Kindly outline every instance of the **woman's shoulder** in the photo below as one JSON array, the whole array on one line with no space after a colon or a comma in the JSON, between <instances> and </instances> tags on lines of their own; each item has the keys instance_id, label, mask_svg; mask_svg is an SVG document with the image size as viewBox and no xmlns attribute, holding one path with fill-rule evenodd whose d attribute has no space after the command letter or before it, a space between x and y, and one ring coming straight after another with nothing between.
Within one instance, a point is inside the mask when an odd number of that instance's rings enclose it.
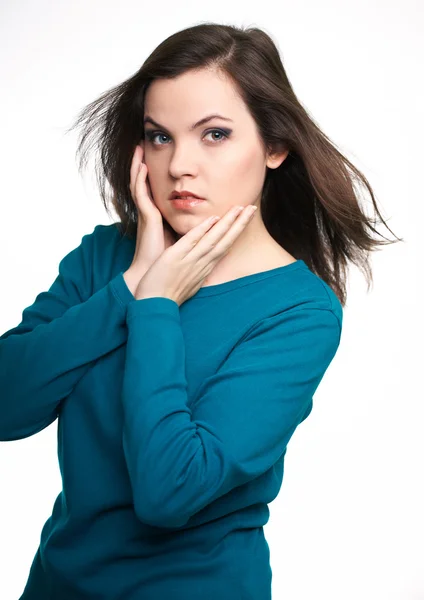
<instances>
[{"instance_id":1,"label":"woman's shoulder","mask_svg":"<svg viewBox=\"0 0 424 600\"><path fill-rule=\"evenodd\" d=\"M343 315L343 307L339 298L331 286L312 270L309 267L302 259L296 263L300 266L293 273L293 277L290 297L285 308L287 310L326 310L332 312L339 322L340 327L342 327Z\"/></svg>"},{"instance_id":2,"label":"woman's shoulder","mask_svg":"<svg viewBox=\"0 0 424 600\"><path fill-rule=\"evenodd\" d=\"M95 225L91 233L87 234L85 243L89 242L91 256L88 258L91 265L93 290L94 292L101 288L106 284L121 271L125 271L131 262L133 254L133 248L129 239L123 234L121 222L115 222L108 224L99 224Z\"/></svg>"},{"instance_id":3,"label":"woman's shoulder","mask_svg":"<svg viewBox=\"0 0 424 600\"><path fill-rule=\"evenodd\" d=\"M250 309L256 313L255 317L267 318L279 315L289 318L291 314L301 311L307 311L319 319L321 310L333 313L337 319L341 329L343 318L343 307L334 290L324 280L311 270L305 261L300 259L286 265L263 274L257 285L250 286L248 295Z\"/></svg>"}]
</instances>

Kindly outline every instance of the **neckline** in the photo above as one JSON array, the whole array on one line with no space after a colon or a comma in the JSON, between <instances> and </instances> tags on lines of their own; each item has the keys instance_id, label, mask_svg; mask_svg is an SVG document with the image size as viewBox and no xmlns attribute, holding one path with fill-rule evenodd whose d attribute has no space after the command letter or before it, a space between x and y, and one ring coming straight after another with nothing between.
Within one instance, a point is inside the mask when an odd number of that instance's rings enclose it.
<instances>
[{"instance_id":1,"label":"neckline","mask_svg":"<svg viewBox=\"0 0 424 600\"><path fill-rule=\"evenodd\" d=\"M301 268L308 268L305 262L301 259L297 259L297 260L286 265L240 277L223 283L202 287L193 295L193 299L221 294L246 285L283 273L289 272Z\"/></svg>"}]
</instances>

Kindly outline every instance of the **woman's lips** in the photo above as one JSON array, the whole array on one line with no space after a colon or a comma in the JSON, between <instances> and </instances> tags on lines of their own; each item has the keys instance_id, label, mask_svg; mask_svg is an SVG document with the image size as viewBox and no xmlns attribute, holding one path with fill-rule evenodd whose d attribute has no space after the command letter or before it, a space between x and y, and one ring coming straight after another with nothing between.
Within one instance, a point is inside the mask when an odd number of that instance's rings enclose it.
<instances>
[{"instance_id":1,"label":"woman's lips","mask_svg":"<svg viewBox=\"0 0 424 600\"><path fill-rule=\"evenodd\" d=\"M176 208L181 209L189 209L205 201L204 199L200 198L190 197L186 197L188 198L176 198L171 200L172 205Z\"/></svg>"}]
</instances>

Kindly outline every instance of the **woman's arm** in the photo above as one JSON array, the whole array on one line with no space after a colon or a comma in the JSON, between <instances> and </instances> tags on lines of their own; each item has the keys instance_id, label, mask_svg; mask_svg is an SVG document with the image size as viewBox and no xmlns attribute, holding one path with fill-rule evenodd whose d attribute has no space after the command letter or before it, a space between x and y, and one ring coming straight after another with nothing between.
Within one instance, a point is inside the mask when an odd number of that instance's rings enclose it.
<instances>
[{"instance_id":1,"label":"woman's arm","mask_svg":"<svg viewBox=\"0 0 424 600\"><path fill-rule=\"evenodd\" d=\"M297 426L311 411L313 396L339 345L342 322L326 301L302 305L269 317L256 324L231 352L218 371L205 379L192 402L188 405L184 340L180 320L178 304L169 298L154 297L139 300L129 305L127 313L128 336L122 395L124 414L123 446L133 490L135 511L141 521L160 527L183 527L192 516L220 497L267 472L280 458Z\"/></svg>"},{"instance_id":2,"label":"woman's arm","mask_svg":"<svg viewBox=\"0 0 424 600\"><path fill-rule=\"evenodd\" d=\"M28 437L44 429L56 419L61 401L67 397L93 362L126 342L127 330L125 320L127 302L136 301L127 286L121 272L105 286L92 295L93 256L95 245L100 245L107 227L99 224L92 233L84 236L80 245L64 257L59 264L59 273L49 290L38 294L34 303L23 311L21 323L0 336L0 441L10 441Z\"/></svg>"}]
</instances>

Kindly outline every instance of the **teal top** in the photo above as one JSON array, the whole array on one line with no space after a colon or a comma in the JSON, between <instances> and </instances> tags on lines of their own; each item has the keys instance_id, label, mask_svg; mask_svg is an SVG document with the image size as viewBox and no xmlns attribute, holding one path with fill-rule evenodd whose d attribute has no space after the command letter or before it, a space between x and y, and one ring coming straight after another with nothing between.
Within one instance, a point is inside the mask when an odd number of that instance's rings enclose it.
<instances>
[{"instance_id":1,"label":"teal top","mask_svg":"<svg viewBox=\"0 0 424 600\"><path fill-rule=\"evenodd\" d=\"M12 441L34 435L58 419L58 457L63 486L44 525L21 600L211 600L270 600L271 592L270 551L262 528L269 520L269 503L275 499L282 485L286 447L296 428L311 413L313 396L340 344L343 308L333 290L301 261L200 289L180 306L165 296L135 300L123 277L133 259L136 242L120 234L119 223L99 225L59 262L58 275L48 291L38 293L33 304L23 310L21 323L0 336L0 441Z\"/></svg>"}]
</instances>

